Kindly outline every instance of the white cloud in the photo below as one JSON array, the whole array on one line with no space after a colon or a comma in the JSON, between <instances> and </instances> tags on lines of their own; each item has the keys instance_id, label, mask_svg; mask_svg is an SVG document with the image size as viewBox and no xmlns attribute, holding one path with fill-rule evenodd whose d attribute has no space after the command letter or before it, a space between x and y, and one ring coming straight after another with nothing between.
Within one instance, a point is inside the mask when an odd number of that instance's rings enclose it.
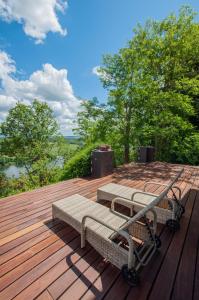
<instances>
[{"instance_id":1,"label":"white cloud","mask_svg":"<svg viewBox=\"0 0 199 300\"><path fill-rule=\"evenodd\" d=\"M94 68L93 66L92 73L95 75L100 76L100 66L95 66Z\"/></svg>"},{"instance_id":2,"label":"white cloud","mask_svg":"<svg viewBox=\"0 0 199 300\"><path fill-rule=\"evenodd\" d=\"M49 106L53 109L55 117L56 117L61 128L62 133L67 134L71 134L72 125L77 113L80 109L80 101L74 94L73 89L67 77L67 69L62 69L58 70L50 64L44 64L42 70L34 71L27 80L18 80L12 76L17 72L15 65L15 63L9 55L4 52L0 52L0 80L2 88L0 90L0 121L4 120L9 109L15 105L18 101L22 101L27 104L29 104L35 99L47 102Z\"/></svg>"},{"instance_id":3,"label":"white cloud","mask_svg":"<svg viewBox=\"0 0 199 300\"><path fill-rule=\"evenodd\" d=\"M14 73L16 70L15 64L13 60L4 52L0 52L0 78L6 78L4 77L10 74L10 73Z\"/></svg>"},{"instance_id":4,"label":"white cloud","mask_svg":"<svg viewBox=\"0 0 199 300\"><path fill-rule=\"evenodd\" d=\"M23 24L23 29L25 33L35 39L36 39L36 43L41 43L45 39L48 32L57 32L64 36L66 35L67 31L61 27L57 16L57 12L64 12L67 6L67 0L0 0L0 17L4 20L8 22L16 21L17 22Z\"/></svg>"},{"instance_id":5,"label":"white cloud","mask_svg":"<svg viewBox=\"0 0 199 300\"><path fill-rule=\"evenodd\" d=\"M103 70L102 71L100 66L96 66L92 68L92 73L100 78L104 80L111 80L110 76Z\"/></svg>"}]
</instances>

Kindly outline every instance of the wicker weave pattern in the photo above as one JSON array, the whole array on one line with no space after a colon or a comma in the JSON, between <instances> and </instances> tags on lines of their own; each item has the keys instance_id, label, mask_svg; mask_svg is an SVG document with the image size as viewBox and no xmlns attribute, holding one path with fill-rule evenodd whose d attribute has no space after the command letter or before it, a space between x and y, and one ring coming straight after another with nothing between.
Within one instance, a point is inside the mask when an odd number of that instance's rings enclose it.
<instances>
[{"instance_id":1,"label":"wicker weave pattern","mask_svg":"<svg viewBox=\"0 0 199 300\"><path fill-rule=\"evenodd\" d=\"M103 232L100 233L102 234L98 234L89 228L87 228L86 231L86 238L89 243L104 257L114 265L120 269L121 269L124 264L127 264L128 260L128 251L122 248L123 247L118 247L113 241L109 239L103 238L102 237Z\"/></svg>"},{"instance_id":2,"label":"wicker weave pattern","mask_svg":"<svg viewBox=\"0 0 199 300\"><path fill-rule=\"evenodd\" d=\"M137 222L133 223L133 224L129 226L128 230L129 234L136 238L137 238L143 241L147 241L149 238L149 234L145 224L141 222Z\"/></svg>"},{"instance_id":3,"label":"wicker weave pattern","mask_svg":"<svg viewBox=\"0 0 199 300\"><path fill-rule=\"evenodd\" d=\"M117 197L123 198L123 199L132 200L132 196L135 192L133 199L134 205L130 203L122 203L122 199L117 202L122 204L132 209L136 212L140 211L143 207L143 205L146 206L150 205L156 199L158 195L151 194L151 195L143 191L138 190L118 184L112 183L107 184L97 189L97 201L102 200L113 201ZM169 192L169 191L176 181L179 178L183 171L182 169L166 188L163 192L160 200L157 204L154 209L157 214L157 222L162 223L160 224L165 224L168 219L175 219L176 213L178 208L173 201L173 200L168 198L165 191ZM148 217L151 218L150 214L149 212ZM171 204L173 205L169 205L169 201Z\"/></svg>"},{"instance_id":4,"label":"wicker weave pattern","mask_svg":"<svg viewBox=\"0 0 199 300\"><path fill-rule=\"evenodd\" d=\"M115 241L115 237L119 236L120 228L125 226L131 219L126 216L116 213L110 209L98 203L93 202L77 194L53 203L52 208L52 213L54 218L58 218L70 225L79 232L82 233L82 222L86 215L89 215L99 219L104 223L104 225L95 220L88 218L85 222L85 230L84 234L87 241L104 257L117 267L121 269L124 264L128 264L129 268L133 267L137 261L133 251L133 241L131 237L139 238L140 239L147 244L151 244L151 236L147 230L146 226L137 221L133 222L128 226L127 231L122 231L131 241L129 248L124 248Z\"/></svg>"}]
</instances>

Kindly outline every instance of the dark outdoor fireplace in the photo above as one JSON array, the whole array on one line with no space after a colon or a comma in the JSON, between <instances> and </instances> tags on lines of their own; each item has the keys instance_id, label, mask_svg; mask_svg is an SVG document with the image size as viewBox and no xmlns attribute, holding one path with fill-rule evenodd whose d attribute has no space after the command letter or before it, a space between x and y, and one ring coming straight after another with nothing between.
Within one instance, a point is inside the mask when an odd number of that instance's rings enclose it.
<instances>
[{"instance_id":1,"label":"dark outdoor fireplace","mask_svg":"<svg viewBox=\"0 0 199 300\"><path fill-rule=\"evenodd\" d=\"M151 146L142 146L138 148L138 162L143 163L151 162L155 160L155 148Z\"/></svg>"},{"instance_id":2,"label":"dark outdoor fireplace","mask_svg":"<svg viewBox=\"0 0 199 300\"><path fill-rule=\"evenodd\" d=\"M113 172L114 164L114 154L113 150L111 150L110 146L106 145L102 145L100 146L92 152L91 171L93 177L102 177L107 175Z\"/></svg>"}]
</instances>

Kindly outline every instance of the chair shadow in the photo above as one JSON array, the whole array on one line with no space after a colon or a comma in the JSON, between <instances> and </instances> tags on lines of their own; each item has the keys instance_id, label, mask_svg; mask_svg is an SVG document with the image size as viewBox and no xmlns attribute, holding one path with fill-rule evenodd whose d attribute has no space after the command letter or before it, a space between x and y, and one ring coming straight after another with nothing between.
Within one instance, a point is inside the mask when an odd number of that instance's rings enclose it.
<instances>
[{"instance_id":1,"label":"chair shadow","mask_svg":"<svg viewBox=\"0 0 199 300\"><path fill-rule=\"evenodd\" d=\"M106 289L109 284L106 280L111 280L110 276L114 274L114 278L116 273L118 275L120 274L120 270L116 268L116 267L112 265L102 257L100 255L95 249L91 247L91 250L85 255L82 258L88 266L88 268L82 273L80 269L77 266L77 264L73 264L71 268L71 269L76 275L78 277L77 280L80 280L86 288L84 294L88 292L92 293L93 297L93 299L95 299L104 293ZM66 258L67 264L71 265L72 263L72 259L73 252L72 254L67 256ZM100 281L100 288L99 290L95 284L96 280ZM94 277L91 276L94 274ZM92 257L95 256L95 258ZM109 276L106 275L109 274Z\"/></svg>"},{"instance_id":2,"label":"chair shadow","mask_svg":"<svg viewBox=\"0 0 199 300\"><path fill-rule=\"evenodd\" d=\"M76 280L80 280L85 286L88 291L88 289L95 295L100 295L104 290L104 288L107 284L107 276L104 278L102 274L108 268L114 272L114 274L118 273L119 275L119 270L108 262L104 260L96 250L87 242L85 248L80 248L80 234L67 224L57 219L46 221L45 225L55 234L67 245L72 249L65 259L66 263L69 268L66 272L70 270L76 275L74 281L66 289L70 287ZM96 272L98 273L97 277L101 277L100 278L102 289L98 290L94 285L92 281L85 274L86 271L91 270L92 267L92 272ZM72 240L67 240L67 232L64 236L58 233L56 228L54 227L59 225L62 226L64 225L67 230L67 227L69 232L75 235ZM83 271L78 268L79 263L84 265L87 267Z\"/></svg>"}]
</instances>

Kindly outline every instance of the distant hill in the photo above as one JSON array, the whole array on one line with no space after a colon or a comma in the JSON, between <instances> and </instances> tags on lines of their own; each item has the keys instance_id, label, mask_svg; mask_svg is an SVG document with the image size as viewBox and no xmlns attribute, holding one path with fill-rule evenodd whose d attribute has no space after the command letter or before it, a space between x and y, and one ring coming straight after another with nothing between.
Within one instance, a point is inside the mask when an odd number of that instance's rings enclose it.
<instances>
[{"instance_id":1,"label":"distant hill","mask_svg":"<svg viewBox=\"0 0 199 300\"><path fill-rule=\"evenodd\" d=\"M72 140L79 139L79 136L63 136L67 139Z\"/></svg>"},{"instance_id":2,"label":"distant hill","mask_svg":"<svg viewBox=\"0 0 199 300\"><path fill-rule=\"evenodd\" d=\"M77 145L81 144L79 141L79 136L64 136L67 141L71 144L77 144Z\"/></svg>"}]
</instances>

